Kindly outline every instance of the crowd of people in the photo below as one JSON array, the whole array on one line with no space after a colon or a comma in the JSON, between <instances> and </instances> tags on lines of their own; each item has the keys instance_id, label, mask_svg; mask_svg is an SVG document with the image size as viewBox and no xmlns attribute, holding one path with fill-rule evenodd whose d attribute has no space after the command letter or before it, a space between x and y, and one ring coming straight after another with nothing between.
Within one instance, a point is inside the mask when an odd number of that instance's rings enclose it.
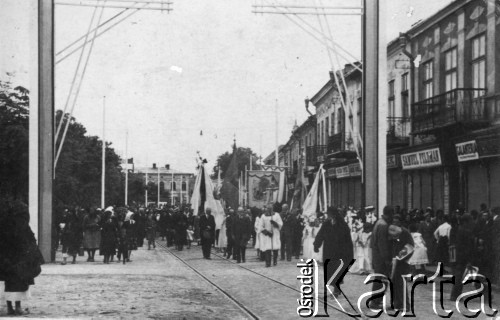
<instances>
[{"instance_id":1,"label":"crowd of people","mask_svg":"<svg viewBox=\"0 0 500 320\"><path fill-rule=\"evenodd\" d=\"M227 259L233 259L237 263L246 263L246 247L253 246L257 252L257 258L264 262L265 267L277 266L278 260L314 259L320 263L329 259L331 264L327 270L330 278L342 262L355 261L348 271L364 275L372 273L384 274L393 280L395 308L402 308L404 285L401 274L433 272L425 268L440 263L458 279L462 279L468 272L480 273L493 282L500 280L498 273L500 265L500 208L487 209L483 203L478 211L457 210L446 215L441 209L434 212L432 208L408 211L397 207L385 207L379 217L372 206L361 209L329 207L325 212L306 217L300 209L289 210L288 205L275 203L260 208L229 208L224 212L213 216L211 208L206 208L195 215L189 205L180 206L146 207L91 208L87 210L80 208L66 209L57 217L55 249L62 245L62 264L75 263L78 256L84 256L87 252L87 262L95 262L97 249L105 264L115 261L124 263L131 262L132 252L147 244L148 250L156 249L156 239L166 240L166 246L180 250L194 242L201 246L203 259L210 259L213 247ZM4 253L0 258L0 281L5 281L5 292L9 314L22 314L21 302L29 296L29 287L41 271L40 265L44 263L29 225L29 212L25 205L4 205L0 225L0 248ZM450 293L450 300L456 300L463 288L458 280ZM372 300L371 308L381 307L382 300ZM375 282L373 291L380 290L379 285ZM333 294L339 294L334 287Z\"/></svg>"},{"instance_id":2,"label":"crowd of people","mask_svg":"<svg viewBox=\"0 0 500 320\"><path fill-rule=\"evenodd\" d=\"M58 238L55 242L55 248L62 244L63 265L67 264L67 258L72 257L71 263L75 265L77 256L84 256L87 251L87 262L95 262L95 254L98 249L103 259L103 263L108 264L114 261L126 263L131 261L132 252L145 244L146 239L148 250L155 249L157 236L166 241L168 247L175 246L177 250L183 250L185 245L191 246L188 235L193 239L194 218L189 207L164 207L160 208L148 207L125 208L121 207L117 208L109 207L105 209L93 208L86 210L81 208L65 209L56 224L56 234Z\"/></svg>"}]
</instances>

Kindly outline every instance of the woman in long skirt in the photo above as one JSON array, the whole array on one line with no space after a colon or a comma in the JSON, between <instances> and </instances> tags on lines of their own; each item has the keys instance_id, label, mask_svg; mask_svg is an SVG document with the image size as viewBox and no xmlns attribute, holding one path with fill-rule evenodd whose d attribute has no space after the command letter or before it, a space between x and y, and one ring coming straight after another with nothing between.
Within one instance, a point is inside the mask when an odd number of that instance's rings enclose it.
<instances>
[{"instance_id":1,"label":"woman in long skirt","mask_svg":"<svg viewBox=\"0 0 500 320\"><path fill-rule=\"evenodd\" d=\"M118 232L115 222L111 219L111 212L105 212L104 223L102 227L101 236L101 241L100 254L104 256L104 260L103 263L108 264L113 256L116 254L116 248L117 244Z\"/></svg>"},{"instance_id":2,"label":"woman in long skirt","mask_svg":"<svg viewBox=\"0 0 500 320\"><path fill-rule=\"evenodd\" d=\"M217 244L218 248L220 248L225 256L226 252L227 243L226 222L227 218L224 212L224 216L221 223L221 227Z\"/></svg>"},{"instance_id":3,"label":"woman in long skirt","mask_svg":"<svg viewBox=\"0 0 500 320\"><path fill-rule=\"evenodd\" d=\"M21 308L21 303L28 300L30 296L29 287L34 284L34 278L40 274L41 270L40 265L44 263L43 258L39 250L33 233L29 226L29 212L26 205L20 202L15 204L5 203L0 204L0 253L0 280L5 282L4 292L7 303L7 311L8 315L22 315L27 312ZM14 310L13 301L16 305Z\"/></svg>"},{"instance_id":4,"label":"woman in long skirt","mask_svg":"<svg viewBox=\"0 0 500 320\"><path fill-rule=\"evenodd\" d=\"M100 223L100 218L97 214L96 209L91 209L90 213L84 217L83 224L83 246L86 251L87 249L88 257L87 262L94 262L95 252L100 247L101 235L100 228L101 230Z\"/></svg>"},{"instance_id":5,"label":"woman in long skirt","mask_svg":"<svg viewBox=\"0 0 500 320\"><path fill-rule=\"evenodd\" d=\"M76 264L76 257L79 251L82 239L82 231L81 224L75 212L67 212L64 216L63 221L60 225L61 233L63 260L62 264L66 265L68 256L72 256L72 264Z\"/></svg>"}]
</instances>

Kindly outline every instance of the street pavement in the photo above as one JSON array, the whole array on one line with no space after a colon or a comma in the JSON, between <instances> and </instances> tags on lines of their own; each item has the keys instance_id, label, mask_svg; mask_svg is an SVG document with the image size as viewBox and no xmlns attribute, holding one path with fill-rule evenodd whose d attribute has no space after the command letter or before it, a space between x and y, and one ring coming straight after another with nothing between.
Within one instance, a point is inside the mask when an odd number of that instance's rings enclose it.
<instances>
[{"instance_id":1,"label":"street pavement","mask_svg":"<svg viewBox=\"0 0 500 320\"><path fill-rule=\"evenodd\" d=\"M108 265L102 263L102 257L98 256L95 263L86 262L86 257L79 257L75 265L46 264L31 290L32 298L26 306L30 309L29 318L129 319L253 319L243 308L249 310L257 319L300 319L296 312L298 304L300 283L297 279L299 272L296 259L290 262L278 261L278 266L267 268L257 259L256 250L247 249L247 263L237 264L233 261L223 258L221 254L212 255L212 260L202 259L201 248L195 245L182 251L164 247L165 243L159 240L156 250L140 248L131 255L132 262L125 264L114 262ZM415 297L415 319L440 319L433 311L431 285L417 286ZM342 288L351 302L356 305L358 297L372 288L364 283L366 276L348 274ZM445 285L445 307L455 311L451 319L465 319L448 300L451 285ZM328 306L329 317L335 319L353 319L347 315ZM215 287L179 260L176 256L194 268L219 288ZM352 311L343 297L338 300L346 310ZM494 306L498 307L500 294L495 293ZM328 302L333 306L340 307L330 295ZM0 316L5 316L6 312L3 302ZM378 319L393 319L383 313ZM492 319L481 314L477 319ZM238 306L227 295L239 302ZM319 314L324 314L321 303ZM59 252L56 260L62 260ZM323 278L321 267L319 279ZM471 305L478 307L477 302Z\"/></svg>"}]
</instances>

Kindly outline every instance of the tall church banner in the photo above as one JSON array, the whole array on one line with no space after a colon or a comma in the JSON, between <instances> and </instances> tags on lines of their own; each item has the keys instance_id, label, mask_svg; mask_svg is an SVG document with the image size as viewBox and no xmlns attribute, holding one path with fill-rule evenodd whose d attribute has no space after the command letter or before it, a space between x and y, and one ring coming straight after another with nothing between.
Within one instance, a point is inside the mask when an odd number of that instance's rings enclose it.
<instances>
[{"instance_id":1,"label":"tall church banner","mask_svg":"<svg viewBox=\"0 0 500 320\"><path fill-rule=\"evenodd\" d=\"M261 165L261 170L268 172L275 172L279 173L279 190L278 192L274 194L273 202L277 202L281 203L284 199L284 197L286 194L285 189L285 185L286 171L287 167L283 167L268 165Z\"/></svg>"},{"instance_id":2,"label":"tall church banner","mask_svg":"<svg viewBox=\"0 0 500 320\"><path fill-rule=\"evenodd\" d=\"M274 202L279 190L280 176L280 172L270 171L255 170L253 171L248 171L248 185L249 207L255 207L262 208L263 206Z\"/></svg>"}]
</instances>

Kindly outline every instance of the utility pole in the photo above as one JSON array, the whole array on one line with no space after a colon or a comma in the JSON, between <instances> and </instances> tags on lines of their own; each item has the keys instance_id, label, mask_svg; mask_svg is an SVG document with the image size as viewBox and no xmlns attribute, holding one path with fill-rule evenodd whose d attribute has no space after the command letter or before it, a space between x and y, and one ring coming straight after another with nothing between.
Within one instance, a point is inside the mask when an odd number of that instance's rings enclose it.
<instances>
[{"instance_id":1,"label":"utility pole","mask_svg":"<svg viewBox=\"0 0 500 320\"><path fill-rule=\"evenodd\" d=\"M125 163L126 170L125 173L125 206L128 206L128 129L126 132L126 137L125 156L126 165Z\"/></svg>"},{"instance_id":2,"label":"utility pole","mask_svg":"<svg viewBox=\"0 0 500 320\"><path fill-rule=\"evenodd\" d=\"M145 186L146 184L145 193L145 206L148 207L148 167L146 167L145 180Z\"/></svg>"},{"instance_id":3,"label":"utility pole","mask_svg":"<svg viewBox=\"0 0 500 320\"><path fill-rule=\"evenodd\" d=\"M276 125L275 138L276 149L275 152L275 165L278 166L279 166L279 160L278 156L279 152L278 135L278 101L276 98L275 113L275 127Z\"/></svg>"},{"instance_id":4,"label":"utility pole","mask_svg":"<svg viewBox=\"0 0 500 320\"><path fill-rule=\"evenodd\" d=\"M384 33L385 27L382 15L385 0L364 0L365 13L363 17L363 106L363 157L364 205L374 205L380 214L386 203L386 128L387 109L385 105L387 101L384 96L387 90L385 86L386 82L385 68L386 58L386 45Z\"/></svg>"},{"instance_id":5,"label":"utility pole","mask_svg":"<svg viewBox=\"0 0 500 320\"><path fill-rule=\"evenodd\" d=\"M171 176L172 181L171 186L171 204L173 207L174 203L174 197L173 193L174 189L173 186L174 188L174 174L172 169Z\"/></svg>"},{"instance_id":6,"label":"utility pole","mask_svg":"<svg viewBox=\"0 0 500 320\"><path fill-rule=\"evenodd\" d=\"M160 205L160 168L158 164L157 171L158 180L157 187L158 196L157 203L158 208Z\"/></svg>"},{"instance_id":7,"label":"utility pole","mask_svg":"<svg viewBox=\"0 0 500 320\"><path fill-rule=\"evenodd\" d=\"M54 0L32 1L30 14L33 22L31 32L32 36L30 40L32 46L36 50L31 50L30 63L31 87L30 97L29 138L29 197L30 225L38 240L38 244L45 261L54 261L55 257L52 244L53 199L54 157L54 32Z\"/></svg>"},{"instance_id":8,"label":"utility pole","mask_svg":"<svg viewBox=\"0 0 500 320\"><path fill-rule=\"evenodd\" d=\"M105 205L105 152L106 148L105 129L105 114L106 100L106 96L104 96L103 99L103 126L102 147L102 169L101 190L101 207L104 211Z\"/></svg>"}]
</instances>

